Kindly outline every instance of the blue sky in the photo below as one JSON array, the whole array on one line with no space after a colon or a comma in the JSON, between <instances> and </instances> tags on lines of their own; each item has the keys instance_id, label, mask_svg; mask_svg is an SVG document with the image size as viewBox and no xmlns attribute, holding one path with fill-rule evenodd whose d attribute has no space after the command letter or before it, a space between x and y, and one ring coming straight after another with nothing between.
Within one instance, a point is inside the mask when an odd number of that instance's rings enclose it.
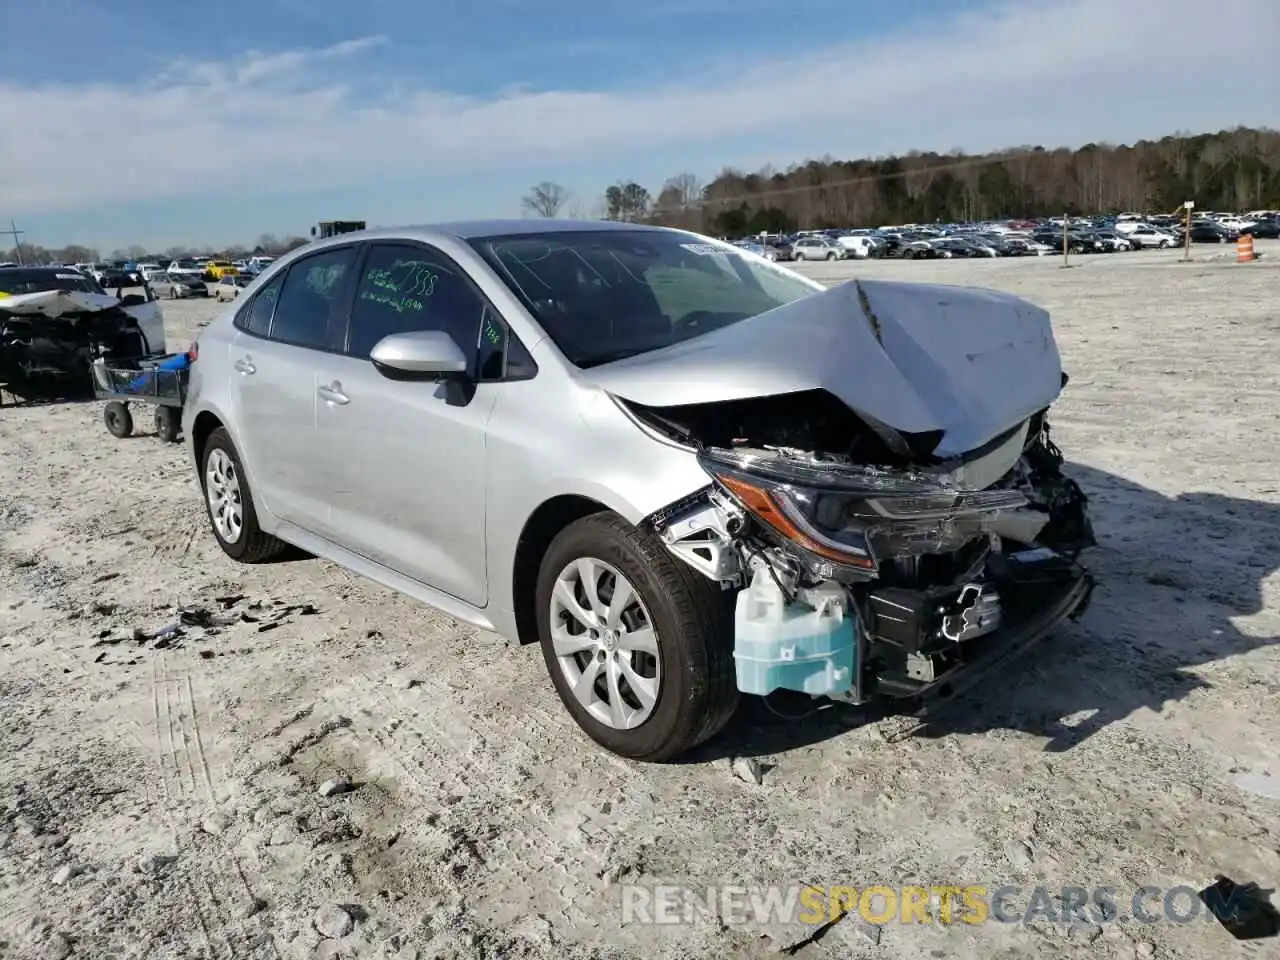
<instances>
[{"instance_id":1,"label":"blue sky","mask_svg":"<svg viewBox=\"0 0 1280 960\"><path fill-rule=\"evenodd\" d=\"M824 155L852 157L919 150L984 149L1028 143L1077 145L1280 120L1280 78L1273 50L1280 28L1280 0L1020 0L907 0L894 4L847 0L484 0L264 0L190 4L141 0L43 0L36 4L6 4L0 60L0 222L14 216L33 244L115 246L252 242L260 233L301 234L319 218L360 218L379 225L519 213L519 198L535 182L550 179L571 189L575 212L592 216L607 184L634 178L656 192L665 178L686 171L708 180L726 165L749 169ZM1187 70L1209 51L1218 68Z\"/></svg>"}]
</instances>

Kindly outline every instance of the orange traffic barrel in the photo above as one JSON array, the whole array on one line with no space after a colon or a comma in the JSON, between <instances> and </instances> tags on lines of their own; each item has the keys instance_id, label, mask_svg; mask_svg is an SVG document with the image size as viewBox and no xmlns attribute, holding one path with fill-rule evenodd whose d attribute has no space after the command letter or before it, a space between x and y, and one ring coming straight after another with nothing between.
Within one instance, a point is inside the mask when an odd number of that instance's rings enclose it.
<instances>
[{"instance_id":1,"label":"orange traffic barrel","mask_svg":"<svg viewBox=\"0 0 1280 960\"><path fill-rule=\"evenodd\" d=\"M1244 233L1239 238L1237 242L1237 262L1242 263L1256 261L1253 236L1248 233Z\"/></svg>"}]
</instances>

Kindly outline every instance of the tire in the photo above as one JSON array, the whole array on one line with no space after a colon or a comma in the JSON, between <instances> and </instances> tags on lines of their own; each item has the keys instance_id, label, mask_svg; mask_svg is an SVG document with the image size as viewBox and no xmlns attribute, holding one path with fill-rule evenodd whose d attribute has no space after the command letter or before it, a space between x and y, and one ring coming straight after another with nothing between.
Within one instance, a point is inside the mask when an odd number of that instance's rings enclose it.
<instances>
[{"instance_id":1,"label":"tire","mask_svg":"<svg viewBox=\"0 0 1280 960\"><path fill-rule=\"evenodd\" d=\"M674 558L656 538L639 530L614 513L591 514L565 528L552 543L542 561L536 593L538 632L546 666L562 703L584 732L602 747L624 758L652 762L672 761L722 730L734 713L738 700L733 652L732 595ZM604 588L616 574L626 578L638 599L627 606L631 624L651 625L658 669L649 674L649 657L641 657L639 649L612 645L644 626L623 627L615 636L588 646L581 620L566 621L565 605L555 590L562 577L579 578L578 561L586 561L599 575L595 583ZM628 665L638 679L655 679L656 693L648 713L632 687L631 700L637 707L627 721L637 723L627 730L595 716L592 708L609 714L611 704L592 690L596 702L587 707L575 696L567 670L577 675L594 665L602 679L607 677L606 656ZM552 634L554 605L557 624L577 626L586 648L561 661ZM633 709L620 692L621 705Z\"/></svg>"},{"instance_id":2,"label":"tire","mask_svg":"<svg viewBox=\"0 0 1280 960\"><path fill-rule=\"evenodd\" d=\"M177 294L175 288L170 287L168 293L168 299L172 300L177 299Z\"/></svg>"},{"instance_id":3,"label":"tire","mask_svg":"<svg viewBox=\"0 0 1280 960\"><path fill-rule=\"evenodd\" d=\"M828 252L825 259L828 261L833 261L837 259L837 254L833 252Z\"/></svg>"},{"instance_id":4,"label":"tire","mask_svg":"<svg viewBox=\"0 0 1280 960\"><path fill-rule=\"evenodd\" d=\"M108 431L116 438L123 439L132 435L133 429L133 418L127 405L120 401L109 401L106 406L104 412L104 422Z\"/></svg>"},{"instance_id":5,"label":"tire","mask_svg":"<svg viewBox=\"0 0 1280 960\"><path fill-rule=\"evenodd\" d=\"M169 443L177 442L181 433L181 420L179 408L159 405L155 409L154 420L155 432L162 441Z\"/></svg>"},{"instance_id":6,"label":"tire","mask_svg":"<svg viewBox=\"0 0 1280 960\"><path fill-rule=\"evenodd\" d=\"M792 255L795 262L799 262L805 259L803 252L798 251Z\"/></svg>"},{"instance_id":7,"label":"tire","mask_svg":"<svg viewBox=\"0 0 1280 960\"><path fill-rule=\"evenodd\" d=\"M210 434L201 455L200 484L213 532L220 547L230 558L246 564L262 563L276 558L287 549L287 544L264 532L259 527L250 489L237 452L225 428L219 427ZM231 467L240 520L238 533L232 538L220 531L210 493L210 469L217 462L224 476L227 464ZM224 491L231 492L224 486Z\"/></svg>"}]
</instances>

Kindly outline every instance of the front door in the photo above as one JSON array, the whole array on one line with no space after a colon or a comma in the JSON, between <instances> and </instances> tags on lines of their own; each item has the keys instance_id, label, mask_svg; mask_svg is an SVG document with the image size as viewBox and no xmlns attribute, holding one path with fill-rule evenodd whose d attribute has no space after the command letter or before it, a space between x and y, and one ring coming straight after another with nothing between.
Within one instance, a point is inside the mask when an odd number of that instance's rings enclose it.
<instances>
[{"instance_id":1,"label":"front door","mask_svg":"<svg viewBox=\"0 0 1280 960\"><path fill-rule=\"evenodd\" d=\"M390 569L478 607L487 603L486 547L486 427L502 384L480 382L466 403L450 403L443 383L391 380L379 373L368 358L372 347L385 336L401 332L435 330L448 332L473 362L472 378L479 374L479 342L488 304L460 268L441 252L424 244L372 244L354 293L344 354L326 356L319 367L317 419L320 449L326 454L326 495L332 505L328 535L338 543Z\"/></svg>"}]
</instances>

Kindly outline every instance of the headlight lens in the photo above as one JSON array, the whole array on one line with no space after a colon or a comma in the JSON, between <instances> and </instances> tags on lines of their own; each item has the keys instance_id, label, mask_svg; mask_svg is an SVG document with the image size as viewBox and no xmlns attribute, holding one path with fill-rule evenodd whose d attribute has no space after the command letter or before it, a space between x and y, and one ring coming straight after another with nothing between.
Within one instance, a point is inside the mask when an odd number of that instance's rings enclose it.
<instances>
[{"instance_id":1,"label":"headlight lens","mask_svg":"<svg viewBox=\"0 0 1280 960\"><path fill-rule=\"evenodd\" d=\"M771 451L707 450L698 455L700 464L755 518L811 559L874 573L882 560L924 553L952 552L984 532L984 524L1004 512L1026 506L1026 497L1014 490L959 491L924 473L791 459Z\"/></svg>"}]
</instances>

